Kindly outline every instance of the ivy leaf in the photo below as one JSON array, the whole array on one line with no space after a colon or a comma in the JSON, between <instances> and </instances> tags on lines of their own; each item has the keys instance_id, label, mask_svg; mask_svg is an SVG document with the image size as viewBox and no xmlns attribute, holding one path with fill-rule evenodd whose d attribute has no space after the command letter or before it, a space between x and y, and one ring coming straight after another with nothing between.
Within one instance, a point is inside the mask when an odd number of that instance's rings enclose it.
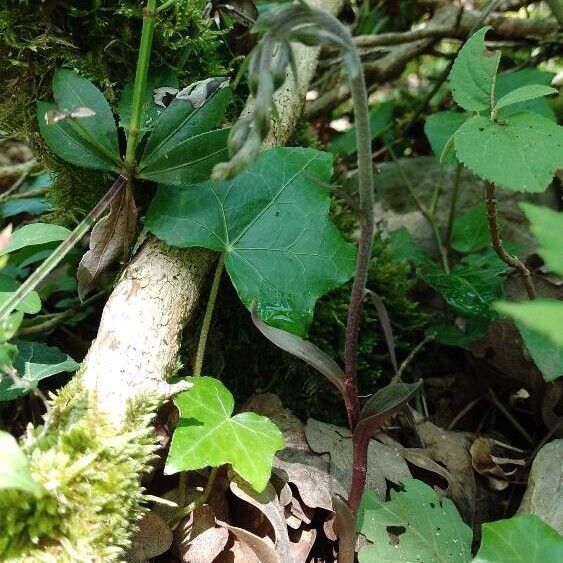
<instances>
[{"instance_id":1,"label":"ivy leaf","mask_svg":"<svg viewBox=\"0 0 563 563\"><path fill-rule=\"evenodd\" d=\"M552 299L536 299L532 301L520 303L514 303L502 301L494 303L494 308L499 312L511 317L523 325L533 330L550 338L552 342L563 348L563 301Z\"/></svg>"},{"instance_id":2,"label":"ivy leaf","mask_svg":"<svg viewBox=\"0 0 563 563\"><path fill-rule=\"evenodd\" d=\"M410 479L404 481L404 492L391 491L391 500L383 503L371 490L365 493L359 510L358 531L373 543L360 549L358 557L360 563L370 563L381 561L392 563L408 563L419 561L426 563L465 563L471 561L471 552L472 530L462 520L454 504L450 499L440 496L430 487L421 481Z\"/></svg>"},{"instance_id":3,"label":"ivy leaf","mask_svg":"<svg viewBox=\"0 0 563 563\"><path fill-rule=\"evenodd\" d=\"M500 98L495 105L495 109L499 109L516 103L523 102L557 93L557 89L544 85L534 84L520 87L508 93Z\"/></svg>"},{"instance_id":4,"label":"ivy leaf","mask_svg":"<svg viewBox=\"0 0 563 563\"><path fill-rule=\"evenodd\" d=\"M79 368L79 364L66 354L57 348L48 346L42 343L23 341L16 342L18 352L15 358L13 366L16 370L18 375L24 380L21 386L15 384L11 378L3 375L0 379L0 401L10 401L25 395L32 389L36 387L41 380L63 372L74 372Z\"/></svg>"},{"instance_id":5,"label":"ivy leaf","mask_svg":"<svg viewBox=\"0 0 563 563\"><path fill-rule=\"evenodd\" d=\"M178 395L174 400L180 414L180 421L174 432L165 470L166 474L230 464L235 472L259 492L264 490L270 477L274 453L284 447L283 435L276 425L267 418L252 412L245 412L232 416L234 405L233 397L220 381L209 377L188 377L187 380L193 384L192 388Z\"/></svg>"},{"instance_id":6,"label":"ivy leaf","mask_svg":"<svg viewBox=\"0 0 563 563\"><path fill-rule=\"evenodd\" d=\"M230 91L226 88L220 88L198 108L194 108L188 100L175 99L160 116L147 142L139 168L138 177L173 186L182 186L207 179L213 166L227 157L227 140L230 129L210 130L217 125L223 115L230 96Z\"/></svg>"},{"instance_id":7,"label":"ivy leaf","mask_svg":"<svg viewBox=\"0 0 563 563\"><path fill-rule=\"evenodd\" d=\"M523 86L539 84L546 86L550 86L552 80L555 75L553 73L530 68L517 71L510 71L498 74L496 79L495 92L497 100L509 93ZM521 102L502 108L499 112L500 117L506 117L512 114L524 111L528 111L539 114L553 121L556 121L556 116L548 100L544 98L538 98Z\"/></svg>"},{"instance_id":8,"label":"ivy leaf","mask_svg":"<svg viewBox=\"0 0 563 563\"><path fill-rule=\"evenodd\" d=\"M473 172L484 179L514 191L529 192L543 192L549 184L558 168L563 167L563 128L549 120L533 113L528 112L512 115L503 123L492 122L486 117L474 116L462 125L455 134L455 145L458 159Z\"/></svg>"},{"instance_id":9,"label":"ivy leaf","mask_svg":"<svg viewBox=\"0 0 563 563\"><path fill-rule=\"evenodd\" d=\"M109 105L103 95L91 82L68 69L58 69L53 76L53 91L55 103L37 102L38 123L41 134L50 149L62 159L73 164L88 168L106 170L115 170L120 158L116 124ZM49 110L57 110L64 113L72 111L80 107L87 107L96 113L89 117L63 120L48 126L44 117Z\"/></svg>"},{"instance_id":10,"label":"ivy leaf","mask_svg":"<svg viewBox=\"0 0 563 563\"><path fill-rule=\"evenodd\" d=\"M468 114L450 111L443 111L431 115L426 119L424 129L426 135L430 143L434 155L444 163L456 162L455 148L453 145L453 138L454 134L467 119ZM446 148L449 143L449 148Z\"/></svg>"},{"instance_id":11,"label":"ivy leaf","mask_svg":"<svg viewBox=\"0 0 563 563\"><path fill-rule=\"evenodd\" d=\"M36 291L32 291L26 295L26 296L17 306L15 309L24 313L31 314L37 314L41 309L41 300L38 293ZM0 303L7 301L13 292L15 292L21 285L19 282L5 274L0 273Z\"/></svg>"},{"instance_id":12,"label":"ivy leaf","mask_svg":"<svg viewBox=\"0 0 563 563\"><path fill-rule=\"evenodd\" d=\"M71 232L64 227L56 225L44 223L33 223L17 228L11 235L8 244L0 250L0 257L9 254L26 247L42 245L52 242L61 241L66 239Z\"/></svg>"},{"instance_id":13,"label":"ivy leaf","mask_svg":"<svg viewBox=\"0 0 563 563\"><path fill-rule=\"evenodd\" d=\"M491 318L494 314L491 308L491 303L503 296L502 281L500 274L506 271L506 266L491 253L482 256L470 255L463 258L460 264L453 267L449 274L437 266L433 267L421 267L418 272L419 276L429 285L442 295L447 304L458 313L467 317L476 317Z\"/></svg>"},{"instance_id":14,"label":"ivy leaf","mask_svg":"<svg viewBox=\"0 0 563 563\"><path fill-rule=\"evenodd\" d=\"M42 488L33 478L29 470L27 459L14 437L10 434L0 430L0 490L5 489L19 489L30 493L38 497L42 495Z\"/></svg>"},{"instance_id":15,"label":"ivy leaf","mask_svg":"<svg viewBox=\"0 0 563 563\"><path fill-rule=\"evenodd\" d=\"M483 524L481 547L472 563L538 563L563 561L563 537L555 530L541 520L538 516L531 514L526 514L507 519Z\"/></svg>"},{"instance_id":16,"label":"ivy leaf","mask_svg":"<svg viewBox=\"0 0 563 563\"><path fill-rule=\"evenodd\" d=\"M311 321L316 299L347 280L353 275L356 253L354 247L346 242L328 218L330 198L321 185L329 182L332 172L331 155L313 149L293 148L277 148L261 153L255 163L231 181L221 182L208 181L194 186L181 188L163 187L159 189L147 213L146 228L171 246L184 247L198 246L225 253L225 267L242 301L250 310L255 300L257 313L267 323L298 335L305 335Z\"/></svg>"},{"instance_id":17,"label":"ivy leaf","mask_svg":"<svg viewBox=\"0 0 563 563\"><path fill-rule=\"evenodd\" d=\"M489 233L486 207L484 203L479 203L471 208L463 214L456 217L453 224L452 235L452 248L459 252L466 253L471 253L486 248L489 244L490 237Z\"/></svg>"},{"instance_id":18,"label":"ivy leaf","mask_svg":"<svg viewBox=\"0 0 563 563\"><path fill-rule=\"evenodd\" d=\"M156 104L154 100L154 89L164 87L178 88L178 80L175 74L170 71L162 71L149 74L143 94L143 99L140 126L140 139L143 134L153 129L161 113L165 112L165 108ZM119 113L120 125L127 134L131 117L134 86L134 80L130 80L125 86L121 94L119 105Z\"/></svg>"},{"instance_id":19,"label":"ivy leaf","mask_svg":"<svg viewBox=\"0 0 563 563\"><path fill-rule=\"evenodd\" d=\"M373 140L377 138L387 131L391 125L392 121L394 106L394 101L387 101L370 108L369 115L371 138ZM352 155L357 151L356 138L356 127L354 125L346 132L338 136L329 146L329 150L334 153L338 153L348 155Z\"/></svg>"},{"instance_id":20,"label":"ivy leaf","mask_svg":"<svg viewBox=\"0 0 563 563\"><path fill-rule=\"evenodd\" d=\"M554 344L548 336L529 328L523 322L515 322L524 344L535 364L541 372L544 380L548 382L553 381L563 375L563 347ZM559 322L563 324L563 316Z\"/></svg>"},{"instance_id":21,"label":"ivy leaf","mask_svg":"<svg viewBox=\"0 0 563 563\"><path fill-rule=\"evenodd\" d=\"M475 32L467 41L459 51L449 76L453 97L458 104L467 111L481 111L489 109L493 100L493 92L495 79L501 55L500 51L488 51L485 45L484 38L491 26L486 26Z\"/></svg>"},{"instance_id":22,"label":"ivy leaf","mask_svg":"<svg viewBox=\"0 0 563 563\"><path fill-rule=\"evenodd\" d=\"M530 224L530 229L539 242L538 252L541 256L548 267L558 275L563 276L563 253L561 250L561 236L563 232L563 213L545 207L541 207L528 203L521 203L520 206L523 210Z\"/></svg>"}]
</instances>

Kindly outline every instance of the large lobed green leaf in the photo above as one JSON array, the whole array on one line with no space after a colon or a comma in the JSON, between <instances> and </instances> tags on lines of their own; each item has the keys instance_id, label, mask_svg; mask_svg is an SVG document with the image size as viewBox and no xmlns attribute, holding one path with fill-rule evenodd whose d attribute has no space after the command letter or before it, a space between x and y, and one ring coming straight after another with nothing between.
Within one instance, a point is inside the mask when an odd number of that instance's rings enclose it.
<instances>
[{"instance_id":1,"label":"large lobed green leaf","mask_svg":"<svg viewBox=\"0 0 563 563\"><path fill-rule=\"evenodd\" d=\"M548 119L530 112L513 114L501 122L493 122L482 116L474 116L464 123L454 135L457 158L472 171L487 181L512 190L526 192L541 192L546 189L558 168L563 167L563 128Z\"/></svg>"},{"instance_id":2,"label":"large lobed green leaf","mask_svg":"<svg viewBox=\"0 0 563 563\"><path fill-rule=\"evenodd\" d=\"M501 55L500 51L488 51L485 45L484 38L491 26L486 26L476 31L467 41L459 51L449 76L451 90L455 101L463 108L468 111L482 111L490 108L494 99L494 89L495 79Z\"/></svg>"},{"instance_id":3,"label":"large lobed green leaf","mask_svg":"<svg viewBox=\"0 0 563 563\"><path fill-rule=\"evenodd\" d=\"M91 82L68 69L57 69L54 74L52 85L55 103L37 102L37 113L40 132L50 149L62 159L73 164L88 168L107 170L115 170L120 158L116 124L110 106L102 94ZM90 117L65 120L51 125L46 124L45 113L50 110L66 112L75 110L80 107L88 107L96 113Z\"/></svg>"},{"instance_id":4,"label":"large lobed green leaf","mask_svg":"<svg viewBox=\"0 0 563 563\"><path fill-rule=\"evenodd\" d=\"M462 520L454 504L450 499L440 496L430 487L421 481L410 479L404 482L405 491L401 492L391 492L391 500L383 503L371 490L365 493L360 507L357 528L372 543L360 549L358 557L360 563L411 563L415 562L426 563L468 563L471 559L472 530Z\"/></svg>"},{"instance_id":5,"label":"large lobed green leaf","mask_svg":"<svg viewBox=\"0 0 563 563\"><path fill-rule=\"evenodd\" d=\"M283 435L276 425L266 417L250 412L239 413L233 416L234 400L232 395L219 380L209 377L190 377L186 380L193 384L192 388L178 395L173 401L179 409L180 421L174 432L165 470L167 474L204 468L208 466L216 467L230 463L233 470L259 492L264 490L269 480L275 452L284 446Z\"/></svg>"},{"instance_id":6,"label":"large lobed green leaf","mask_svg":"<svg viewBox=\"0 0 563 563\"><path fill-rule=\"evenodd\" d=\"M563 561L563 537L555 530L541 520L537 515L526 514L503 520L483 524L481 547L472 563L553 563Z\"/></svg>"},{"instance_id":7,"label":"large lobed green leaf","mask_svg":"<svg viewBox=\"0 0 563 563\"><path fill-rule=\"evenodd\" d=\"M147 213L146 228L172 246L185 247L199 246L225 253L225 266L242 302L250 309L254 301L260 317L267 323L295 334L305 335L311 321L316 300L333 288L347 281L353 275L356 253L354 247L346 242L328 218L330 199L323 185L329 182L332 174L331 155L313 149L291 148L276 148L262 153L253 165L229 182L206 182L184 188L160 187Z\"/></svg>"}]
</instances>

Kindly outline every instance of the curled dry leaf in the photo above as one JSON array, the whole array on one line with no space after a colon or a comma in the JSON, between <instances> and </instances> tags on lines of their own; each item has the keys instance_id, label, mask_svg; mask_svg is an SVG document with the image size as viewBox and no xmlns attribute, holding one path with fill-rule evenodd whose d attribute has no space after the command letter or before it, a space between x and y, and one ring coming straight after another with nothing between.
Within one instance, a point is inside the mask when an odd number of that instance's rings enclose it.
<instances>
[{"instance_id":1,"label":"curled dry leaf","mask_svg":"<svg viewBox=\"0 0 563 563\"><path fill-rule=\"evenodd\" d=\"M119 257L126 254L135 232L137 217L137 209L130 189L126 188L120 190L111 204L109 212L95 224L92 230L90 240L89 249L83 256L77 269L78 290L79 296L82 301L88 293L93 290L97 281L110 264Z\"/></svg>"},{"instance_id":2,"label":"curled dry leaf","mask_svg":"<svg viewBox=\"0 0 563 563\"><path fill-rule=\"evenodd\" d=\"M282 562L291 562L291 554L290 543L285 516L274 489L272 485L268 484L266 488L262 493L258 493L242 482L237 483L234 479L230 485L230 489L237 497L253 506L263 513L273 528L276 540L275 545L275 550Z\"/></svg>"},{"instance_id":3,"label":"curled dry leaf","mask_svg":"<svg viewBox=\"0 0 563 563\"><path fill-rule=\"evenodd\" d=\"M304 504L311 508L321 508L332 512L332 488L328 456L312 452L306 438L304 424L288 410L283 408L282 404L278 397L272 394L263 394L255 397L247 404L246 408L268 417L279 427L284 436L285 448L277 452L274 461L274 467L284 476L287 481L295 486ZM280 492L280 501L283 506L288 503L283 503Z\"/></svg>"},{"instance_id":4,"label":"curled dry leaf","mask_svg":"<svg viewBox=\"0 0 563 563\"><path fill-rule=\"evenodd\" d=\"M280 559L272 542L269 537L260 537L245 529L233 526L221 521L217 520L217 525L233 534L239 542L249 548L255 557L257 562L262 563L281 563L285 560ZM210 561L213 559L209 558L205 561ZM246 561L252 561L247 558Z\"/></svg>"},{"instance_id":5,"label":"curled dry leaf","mask_svg":"<svg viewBox=\"0 0 563 563\"><path fill-rule=\"evenodd\" d=\"M206 563L212 560L223 551L228 541L229 537L228 531L221 527L216 527L215 514L207 504L197 508L181 521L175 531L174 538L177 550L183 563Z\"/></svg>"},{"instance_id":6,"label":"curled dry leaf","mask_svg":"<svg viewBox=\"0 0 563 563\"><path fill-rule=\"evenodd\" d=\"M526 465L526 461L523 459L503 457L494 453L500 454L507 450L523 453L523 451L512 447L493 439L480 437L473 442L470 448L471 457L473 468L481 475L487 478L490 486L493 490L501 491L507 488L511 479L517 472L518 468Z\"/></svg>"},{"instance_id":7,"label":"curled dry leaf","mask_svg":"<svg viewBox=\"0 0 563 563\"><path fill-rule=\"evenodd\" d=\"M131 562L145 562L152 558L156 557L167 551L171 547L173 539L173 535L172 531L165 521L153 511L149 511L143 517L138 525L139 529L133 537L131 547L127 556L127 560Z\"/></svg>"},{"instance_id":8,"label":"curled dry leaf","mask_svg":"<svg viewBox=\"0 0 563 563\"><path fill-rule=\"evenodd\" d=\"M317 537L317 530L314 528L303 529L303 528L295 533L295 537L291 539L291 549L292 559L294 563L307 563L309 555Z\"/></svg>"}]
</instances>

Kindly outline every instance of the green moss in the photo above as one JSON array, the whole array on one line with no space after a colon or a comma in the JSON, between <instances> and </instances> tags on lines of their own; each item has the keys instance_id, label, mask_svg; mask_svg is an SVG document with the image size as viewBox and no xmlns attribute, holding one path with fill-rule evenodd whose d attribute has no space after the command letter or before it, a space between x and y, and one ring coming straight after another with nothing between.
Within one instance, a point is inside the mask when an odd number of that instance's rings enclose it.
<instances>
[{"instance_id":1,"label":"green moss","mask_svg":"<svg viewBox=\"0 0 563 563\"><path fill-rule=\"evenodd\" d=\"M130 536L143 512L143 490L140 480L155 452L154 438L149 424L158 402L152 398L145 398L129 405L123 428L114 428L96 408L93 400L83 391L80 376L76 376L52 401L52 410L47 429L40 427L30 429L22 441L22 446L28 457L32 476L45 488L46 494L37 499L24 492L9 490L0 490L0 558L4 561L120 561L124 551L130 544Z\"/></svg>"}]
</instances>

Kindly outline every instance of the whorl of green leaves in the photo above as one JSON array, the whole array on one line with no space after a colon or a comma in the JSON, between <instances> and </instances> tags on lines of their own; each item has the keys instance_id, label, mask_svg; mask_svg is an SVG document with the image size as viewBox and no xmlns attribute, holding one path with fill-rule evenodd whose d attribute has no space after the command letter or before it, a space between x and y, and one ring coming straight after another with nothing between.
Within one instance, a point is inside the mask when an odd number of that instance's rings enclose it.
<instances>
[{"instance_id":1,"label":"whorl of green leaves","mask_svg":"<svg viewBox=\"0 0 563 563\"><path fill-rule=\"evenodd\" d=\"M231 159L227 162L216 165L213 172L213 178L217 180L225 180L233 177L254 161L260 149L261 144L269 132L271 125L274 92L284 83L288 68L292 69L294 76L297 74L296 65L291 47L291 42L297 42L310 46L329 46L340 50L350 77L355 77L359 71L359 64L352 38L347 28L331 15L301 2L283 5L263 14L258 18L252 31L262 37L250 55L248 66L248 84L254 99L254 107L251 113L242 116L232 128L228 142Z\"/></svg>"},{"instance_id":2,"label":"whorl of green leaves","mask_svg":"<svg viewBox=\"0 0 563 563\"><path fill-rule=\"evenodd\" d=\"M51 402L52 411L48 429L42 434L42 426L29 430L22 443L32 477L41 487L43 494L36 497L24 490L0 489L0 561L114 561L123 560L123 553L130 543L130 537L144 511L142 507L143 491L140 480L154 454L154 440L149 426L157 401L147 397L129 406L124 428L116 428L105 421L83 389L81 378L77 375Z\"/></svg>"}]
</instances>

